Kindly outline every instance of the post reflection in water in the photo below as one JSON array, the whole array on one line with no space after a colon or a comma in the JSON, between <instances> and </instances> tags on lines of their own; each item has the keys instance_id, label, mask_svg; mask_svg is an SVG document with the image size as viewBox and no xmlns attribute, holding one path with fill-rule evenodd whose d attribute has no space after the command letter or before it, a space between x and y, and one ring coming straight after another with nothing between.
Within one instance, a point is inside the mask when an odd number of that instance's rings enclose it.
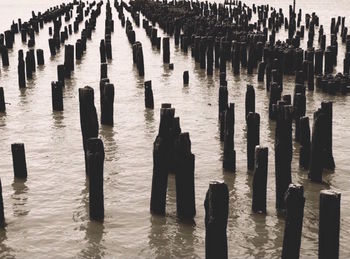
<instances>
[{"instance_id":1,"label":"post reflection in water","mask_svg":"<svg viewBox=\"0 0 350 259\"><path fill-rule=\"evenodd\" d=\"M102 244L103 238L105 232L104 231L105 227L103 222L91 221L89 218L89 182L87 178L85 185L85 187L82 192L82 198L83 196L82 203L84 204L85 210L84 216L80 219L84 221L83 222L80 229L81 231L85 231L85 235L84 240L86 241L85 246L79 253L79 257L84 258L103 258L105 254L106 247Z\"/></svg>"},{"instance_id":2,"label":"post reflection in water","mask_svg":"<svg viewBox=\"0 0 350 259\"><path fill-rule=\"evenodd\" d=\"M14 192L11 196L11 197L13 204L13 215L16 217L28 215L30 211L28 205L27 207L28 197L28 190L29 190L25 183L26 181L27 180L17 179L15 178L13 183L12 186Z\"/></svg>"},{"instance_id":3,"label":"post reflection in water","mask_svg":"<svg viewBox=\"0 0 350 259\"><path fill-rule=\"evenodd\" d=\"M16 258L13 254L13 249L6 245L7 240L6 227L4 229L0 229L0 244L1 258L10 258L8 259Z\"/></svg>"}]
</instances>

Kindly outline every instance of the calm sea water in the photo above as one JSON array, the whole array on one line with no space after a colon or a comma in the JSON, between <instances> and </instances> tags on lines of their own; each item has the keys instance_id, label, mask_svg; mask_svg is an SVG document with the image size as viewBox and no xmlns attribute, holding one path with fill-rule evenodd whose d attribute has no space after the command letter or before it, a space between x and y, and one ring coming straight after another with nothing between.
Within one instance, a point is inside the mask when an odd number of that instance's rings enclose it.
<instances>
[{"instance_id":1,"label":"calm sea water","mask_svg":"<svg viewBox=\"0 0 350 259\"><path fill-rule=\"evenodd\" d=\"M217 111L219 74L217 70L213 77L208 77L191 58L190 53L185 55L171 42L171 59L175 68L172 72L163 66L161 53L152 48L144 30L135 26L137 38L143 45L146 75L140 79L132 61L132 51L114 8L115 31L112 36L113 58L108 67L109 78L116 88L114 128L100 126L100 134L105 146L105 221L102 225L88 221L88 195L79 118L78 88L90 84L95 90L95 105L99 108L99 42L104 36L105 5L92 38L87 45L87 52L76 68L64 91L64 113L52 112L50 82L57 79L56 66L63 63L64 51L59 52L55 58L50 58L48 44L48 25L37 35L35 48L44 48L46 65L38 69L33 79L27 83L27 89L19 91L17 80L17 49L26 48L17 35L15 47L10 53L10 68L1 68L0 86L4 87L8 113L0 118L0 175L2 180L6 222L6 230L0 232L0 258L97 258L101 257L130 258L168 258L172 257L203 258L205 254L204 200L209 181L214 179L225 180L230 190L228 233L229 258L280 258L285 220L277 217L275 208L274 153L274 124L268 121L268 96L263 84L257 83L257 76L248 76L243 69L240 76L236 77L228 71L229 101L236 103L235 147L237 154L237 170L236 175L222 171L222 158L223 146L219 141ZM319 191L323 189L334 189L342 192L340 251L341 258L350 258L350 182L349 178L350 136L350 96L330 96L317 92L307 92L307 115L311 117L323 99L334 101L333 147L336 164L336 172L324 174L325 185L311 183L307 178L307 172L298 168L299 146L295 143L292 167L293 182L304 185L306 199L301 249L302 258L316 258L318 246L318 215ZM165 102L170 102L176 109L176 115L180 116L182 131L190 132L192 151L196 156L195 184L197 213L194 225L183 224L176 219L175 178L170 174L166 217L154 217L149 213L152 173L152 149L159 125L159 106ZM251 212L251 192L252 175L246 171L246 132L244 114L245 87L247 83L254 84L256 93L256 110L261 116L261 144L269 147L269 163L267 215L256 215ZM0 0L0 31L7 29L14 18L29 19L32 10L41 11L62 1L28 0L10 1ZM328 33L331 17L339 15L350 17L349 1L297 0L297 8L303 8L303 19L306 12L317 12ZM27 182L14 182L10 144L16 142L25 142L28 176ZM156 109L152 111L144 110L144 93L143 84L145 80L152 80ZM288 6L292 1L250 0L245 3L270 4L288 11ZM285 94L293 93L294 77L285 77ZM185 89L182 84L182 74L184 70L190 70L190 84ZM344 46L339 43L339 61L344 55ZM78 38L78 33L68 39L72 44ZM281 37L285 38L285 32L281 32Z\"/></svg>"}]
</instances>

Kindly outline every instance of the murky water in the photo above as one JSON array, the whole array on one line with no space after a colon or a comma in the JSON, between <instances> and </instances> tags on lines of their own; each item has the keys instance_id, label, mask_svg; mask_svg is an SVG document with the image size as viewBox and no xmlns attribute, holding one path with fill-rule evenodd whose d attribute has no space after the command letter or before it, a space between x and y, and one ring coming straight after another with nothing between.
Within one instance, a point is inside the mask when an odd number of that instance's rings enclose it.
<instances>
[{"instance_id":1,"label":"murky water","mask_svg":"<svg viewBox=\"0 0 350 259\"><path fill-rule=\"evenodd\" d=\"M95 90L95 105L99 108L99 42L104 36L105 5L91 41L87 41L87 54L77 64L71 80L67 82L64 91L64 113L52 112L50 82L57 79L56 66L63 63L64 51L59 52L55 58L50 58L47 41L48 24L36 39L36 48L44 48L46 65L38 69L33 79L27 83L27 89L19 91L17 80L17 49L25 48L17 35L15 47L10 53L10 65L9 69L1 68L0 85L4 87L7 106L6 116L0 116L0 174L2 182L7 230L0 232L0 257L33 258L111 257L120 258L155 258L186 257L203 258L205 253L204 246L205 235L203 203L209 180L222 179L227 183L230 193L228 232L229 258L276 258L280 256L283 237L284 220L277 217L275 209L274 153L274 124L268 121L268 97L263 84L257 82L257 75L249 76L243 68L240 76L236 77L228 70L229 101L236 103L235 147L237 154L237 174L225 173L222 168L223 145L219 141L217 111L219 75L217 70L213 77L207 77L205 71L201 70L189 54L185 55L171 42L171 60L176 68L172 71L163 65L161 53L152 47L143 29L135 27L137 40L142 41L145 61L145 77L140 79L132 61L132 51L114 8L115 31L112 36L113 58L108 67L109 78L116 88L114 128L100 126L100 134L105 146L105 220L104 225L88 221L88 195L79 118L78 88L90 84ZM195 184L197 213L194 226L179 222L176 218L175 189L175 178L170 174L166 217L154 217L149 213L152 173L152 149L159 125L159 106L165 102L170 102L176 109L176 115L180 117L182 130L190 132L192 151L196 156ZM327 185L311 183L307 178L307 172L298 168L299 146L295 143L292 167L293 182L304 184L306 200L301 250L302 258L313 258L317 256L318 242L318 198L320 189L335 189L342 192L340 256L347 259L350 255L349 240L350 232L350 188L349 171L350 143L349 96L329 96L316 91L307 93L307 114L310 118L323 100L332 100L334 104L333 145L336 168L335 172L323 175ZM246 170L246 132L244 114L245 87L247 83L254 84L256 93L256 110L261 116L261 144L269 147L269 167L267 205L268 215L257 215L251 212L251 192L252 175ZM0 0L0 31L6 30L13 18L29 18L32 10L42 11L62 1L28 0L12 1ZM296 8L303 8L303 13L316 11L325 27L325 32L329 33L330 18L335 15L350 16L349 1L298 0ZM27 182L14 182L10 144L16 142L25 142L28 176ZM156 109L152 111L144 110L144 93L143 84L145 80L152 80ZM286 9L292 1L256 0L258 4L266 3ZM285 94L292 93L294 86L294 77L285 77ZM190 84L185 89L182 84L182 74L184 70L190 70ZM344 46L339 43L339 61L344 55ZM68 42L76 42L77 34L69 38Z\"/></svg>"}]
</instances>

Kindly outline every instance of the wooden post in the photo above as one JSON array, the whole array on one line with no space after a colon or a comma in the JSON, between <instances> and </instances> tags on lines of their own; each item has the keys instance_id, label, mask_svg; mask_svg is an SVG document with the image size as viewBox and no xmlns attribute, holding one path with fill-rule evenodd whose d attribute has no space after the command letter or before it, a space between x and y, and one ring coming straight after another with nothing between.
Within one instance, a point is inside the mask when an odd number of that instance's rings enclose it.
<instances>
[{"instance_id":1,"label":"wooden post","mask_svg":"<svg viewBox=\"0 0 350 259\"><path fill-rule=\"evenodd\" d=\"M106 125L113 126L114 122L114 98L115 94L114 85L109 83L103 83L105 84L100 84L101 90L100 88L101 100L101 123L102 125Z\"/></svg>"},{"instance_id":2,"label":"wooden post","mask_svg":"<svg viewBox=\"0 0 350 259\"><path fill-rule=\"evenodd\" d=\"M100 61L101 63L105 63L106 61L106 50L105 41L102 39L100 43Z\"/></svg>"},{"instance_id":3,"label":"wooden post","mask_svg":"<svg viewBox=\"0 0 350 259\"><path fill-rule=\"evenodd\" d=\"M260 127L260 115L257 113L250 112L247 117L247 166L248 170L253 170L255 162L254 163L255 155L255 147L259 145L260 141L259 137Z\"/></svg>"},{"instance_id":4,"label":"wooden post","mask_svg":"<svg viewBox=\"0 0 350 259\"><path fill-rule=\"evenodd\" d=\"M11 144L11 149L12 153L13 163L14 174L15 178L24 179L28 178L27 177L27 170L24 145L23 143L13 143L15 144Z\"/></svg>"},{"instance_id":5,"label":"wooden post","mask_svg":"<svg viewBox=\"0 0 350 259\"><path fill-rule=\"evenodd\" d=\"M23 57L23 50L19 50L18 53L18 76L19 88L25 88L26 86L26 82L25 67L25 63Z\"/></svg>"},{"instance_id":6,"label":"wooden post","mask_svg":"<svg viewBox=\"0 0 350 259\"><path fill-rule=\"evenodd\" d=\"M163 63L170 63L170 44L169 37L165 37L164 39L163 37Z\"/></svg>"},{"instance_id":7,"label":"wooden post","mask_svg":"<svg viewBox=\"0 0 350 259\"><path fill-rule=\"evenodd\" d=\"M340 207L341 193L331 190L324 190L320 192L319 218L319 239L318 254L318 258L322 259L335 258L339 258L339 243L340 221Z\"/></svg>"},{"instance_id":8,"label":"wooden post","mask_svg":"<svg viewBox=\"0 0 350 259\"><path fill-rule=\"evenodd\" d=\"M191 143L189 133L181 133L175 142L176 172L175 176L176 184L176 196L177 212L177 216L182 219L191 219L196 215L195 200L194 171L195 169L195 156L191 152Z\"/></svg>"},{"instance_id":9,"label":"wooden post","mask_svg":"<svg viewBox=\"0 0 350 259\"><path fill-rule=\"evenodd\" d=\"M166 203L166 195L167 189L168 173L166 161L167 160L166 147L166 143L163 137L158 135L154 143L153 150L153 167L152 188L150 210L152 214L165 215Z\"/></svg>"},{"instance_id":10,"label":"wooden post","mask_svg":"<svg viewBox=\"0 0 350 259\"><path fill-rule=\"evenodd\" d=\"M4 228L5 226L4 208L3 199L2 191L2 187L1 178L0 181L0 228Z\"/></svg>"},{"instance_id":11,"label":"wooden post","mask_svg":"<svg viewBox=\"0 0 350 259\"><path fill-rule=\"evenodd\" d=\"M150 109L154 109L154 101L153 96L152 83L151 81L147 81L144 83L145 89L145 107Z\"/></svg>"},{"instance_id":12,"label":"wooden post","mask_svg":"<svg viewBox=\"0 0 350 259\"><path fill-rule=\"evenodd\" d=\"M98 122L96 110L94 103L94 89L88 86L83 87L85 88L79 88L79 96L80 116L80 120L83 142L83 146L85 154L86 170L86 174L88 174L87 165L86 153L87 147L87 140L90 138L96 138L98 135Z\"/></svg>"},{"instance_id":13,"label":"wooden post","mask_svg":"<svg viewBox=\"0 0 350 259\"><path fill-rule=\"evenodd\" d=\"M40 66L44 65L45 61L44 63L44 53L42 49L38 49L36 50L37 58L37 62L39 66Z\"/></svg>"},{"instance_id":14,"label":"wooden post","mask_svg":"<svg viewBox=\"0 0 350 259\"><path fill-rule=\"evenodd\" d=\"M250 112L255 113L255 91L253 86L248 84L247 87L245 99L245 117L247 121L247 117Z\"/></svg>"},{"instance_id":15,"label":"wooden post","mask_svg":"<svg viewBox=\"0 0 350 259\"><path fill-rule=\"evenodd\" d=\"M324 143L325 144L324 151L324 156L323 158L324 168L331 170L334 170L335 166L335 165L332 148L332 134L333 130L332 129L333 107L333 103L329 101L330 102L325 101L321 103L321 109L323 114L324 112L325 116L325 123L323 131L325 132L324 138L325 136Z\"/></svg>"},{"instance_id":16,"label":"wooden post","mask_svg":"<svg viewBox=\"0 0 350 259\"><path fill-rule=\"evenodd\" d=\"M292 121L293 107L290 105L286 105L284 101L279 101L277 105L277 117L276 121L275 142L275 166L276 188L276 209L285 209L284 195L289 185L292 181L291 176L291 165L293 149L292 148Z\"/></svg>"},{"instance_id":17,"label":"wooden post","mask_svg":"<svg viewBox=\"0 0 350 259\"><path fill-rule=\"evenodd\" d=\"M300 120L300 150L299 165L305 169L309 169L310 157L311 148L310 137L310 133L309 118L307 117L301 117Z\"/></svg>"},{"instance_id":18,"label":"wooden post","mask_svg":"<svg viewBox=\"0 0 350 259\"><path fill-rule=\"evenodd\" d=\"M225 183L216 181L211 181L209 184L209 188L207 192L204 204L205 210L205 225L206 229L205 244L205 250L206 258L209 259L217 258L224 259L228 258L227 250L227 234L226 232L228 215L229 205L229 194L227 185Z\"/></svg>"},{"instance_id":19,"label":"wooden post","mask_svg":"<svg viewBox=\"0 0 350 259\"><path fill-rule=\"evenodd\" d=\"M2 65L5 67L9 66L9 62L8 49L4 46L2 46L1 49Z\"/></svg>"},{"instance_id":20,"label":"wooden post","mask_svg":"<svg viewBox=\"0 0 350 259\"><path fill-rule=\"evenodd\" d=\"M256 146L255 151L255 165L253 181L253 193L252 208L253 212L258 213L266 213L266 200L267 186L268 164L268 147Z\"/></svg>"},{"instance_id":21,"label":"wooden post","mask_svg":"<svg viewBox=\"0 0 350 259\"><path fill-rule=\"evenodd\" d=\"M103 171L104 159L105 155L104 152L104 148L102 140L98 138L89 138L87 141L87 149L86 153L88 169L89 181L89 210L90 220L100 221L104 221L104 205L103 182Z\"/></svg>"},{"instance_id":22,"label":"wooden post","mask_svg":"<svg viewBox=\"0 0 350 259\"><path fill-rule=\"evenodd\" d=\"M302 185L294 184L290 184L285 194L286 214L284 234L283 242L282 259L299 258L300 250L302 229L305 199L304 196L304 190Z\"/></svg>"},{"instance_id":23,"label":"wooden post","mask_svg":"<svg viewBox=\"0 0 350 259\"><path fill-rule=\"evenodd\" d=\"M189 72L188 71L184 71L183 74L183 83L184 85L188 85L189 83Z\"/></svg>"},{"instance_id":24,"label":"wooden post","mask_svg":"<svg viewBox=\"0 0 350 259\"><path fill-rule=\"evenodd\" d=\"M326 115L319 110L314 113L314 121L312 133L311 153L310 160L310 168L308 176L311 180L312 181L322 183L323 161L324 157L323 156L323 152L324 144L323 144L325 137L325 132L323 131L325 123L326 117Z\"/></svg>"},{"instance_id":25,"label":"wooden post","mask_svg":"<svg viewBox=\"0 0 350 259\"><path fill-rule=\"evenodd\" d=\"M52 105L53 111L63 111L63 85L61 81L59 81L53 82L55 81L51 82L52 98Z\"/></svg>"},{"instance_id":26,"label":"wooden post","mask_svg":"<svg viewBox=\"0 0 350 259\"><path fill-rule=\"evenodd\" d=\"M227 170L232 171L234 172L236 168L236 153L234 149L234 122L235 118L234 109L234 103L230 103L230 105L227 110L223 112L225 117L224 144L223 168Z\"/></svg>"},{"instance_id":27,"label":"wooden post","mask_svg":"<svg viewBox=\"0 0 350 259\"><path fill-rule=\"evenodd\" d=\"M55 39L53 38L51 38L48 40L49 44L50 52L51 56L55 56L56 54L56 46Z\"/></svg>"},{"instance_id":28,"label":"wooden post","mask_svg":"<svg viewBox=\"0 0 350 259\"><path fill-rule=\"evenodd\" d=\"M58 81L62 82L64 88L65 84L65 66L63 65L58 65L57 68L57 75Z\"/></svg>"},{"instance_id":29,"label":"wooden post","mask_svg":"<svg viewBox=\"0 0 350 259\"><path fill-rule=\"evenodd\" d=\"M107 63L101 63L100 68L100 79L107 78L108 78L108 68Z\"/></svg>"},{"instance_id":30,"label":"wooden post","mask_svg":"<svg viewBox=\"0 0 350 259\"><path fill-rule=\"evenodd\" d=\"M4 113L6 112L5 99L4 95L4 91L3 87L0 87L0 113Z\"/></svg>"}]
</instances>

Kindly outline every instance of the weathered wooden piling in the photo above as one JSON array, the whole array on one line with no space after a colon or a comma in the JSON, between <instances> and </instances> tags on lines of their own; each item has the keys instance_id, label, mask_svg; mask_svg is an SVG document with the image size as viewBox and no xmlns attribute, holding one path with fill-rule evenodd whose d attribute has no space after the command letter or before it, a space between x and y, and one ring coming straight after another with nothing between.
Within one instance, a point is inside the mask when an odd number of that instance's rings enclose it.
<instances>
[{"instance_id":1,"label":"weathered wooden piling","mask_svg":"<svg viewBox=\"0 0 350 259\"><path fill-rule=\"evenodd\" d=\"M6 111L5 100L4 91L3 87L0 87L0 113L5 113Z\"/></svg>"},{"instance_id":2,"label":"weathered wooden piling","mask_svg":"<svg viewBox=\"0 0 350 259\"><path fill-rule=\"evenodd\" d=\"M162 44L163 46L163 63L170 63L170 42L169 37L164 37L163 40Z\"/></svg>"},{"instance_id":3,"label":"weathered wooden piling","mask_svg":"<svg viewBox=\"0 0 350 259\"><path fill-rule=\"evenodd\" d=\"M291 164L293 151L292 144L292 125L293 107L290 105L286 105L284 101L279 101L277 105L277 113L275 135L275 167L276 189L276 209L285 209L284 195L289 185L292 181L291 174Z\"/></svg>"},{"instance_id":4,"label":"weathered wooden piling","mask_svg":"<svg viewBox=\"0 0 350 259\"><path fill-rule=\"evenodd\" d=\"M19 50L18 53L18 78L19 86L20 88L24 88L26 87L26 83L25 66L25 62L23 58L23 50Z\"/></svg>"},{"instance_id":5,"label":"weathered wooden piling","mask_svg":"<svg viewBox=\"0 0 350 259\"><path fill-rule=\"evenodd\" d=\"M80 116L80 120L83 142L83 147L85 152L86 174L88 174L87 165L86 153L87 147L87 140L90 138L97 138L98 134L98 122L96 110L94 103L94 89L88 86L83 87L85 88L79 88L79 98Z\"/></svg>"},{"instance_id":6,"label":"weathered wooden piling","mask_svg":"<svg viewBox=\"0 0 350 259\"><path fill-rule=\"evenodd\" d=\"M319 235L318 254L318 258L322 259L335 258L339 258L339 243L340 221L340 207L341 193L331 190L324 190L320 192L319 217Z\"/></svg>"},{"instance_id":7,"label":"weathered wooden piling","mask_svg":"<svg viewBox=\"0 0 350 259\"><path fill-rule=\"evenodd\" d=\"M4 208L3 200L2 189L2 183L0 178L0 227L3 228L5 227L5 223Z\"/></svg>"},{"instance_id":8,"label":"weathered wooden piling","mask_svg":"<svg viewBox=\"0 0 350 259\"><path fill-rule=\"evenodd\" d=\"M147 81L144 83L145 89L145 107L150 109L154 109L154 101L153 96L152 83L151 81Z\"/></svg>"},{"instance_id":9,"label":"weathered wooden piling","mask_svg":"<svg viewBox=\"0 0 350 259\"><path fill-rule=\"evenodd\" d=\"M188 85L189 83L189 72L188 71L184 71L183 74L183 83L184 85Z\"/></svg>"},{"instance_id":10,"label":"weathered wooden piling","mask_svg":"<svg viewBox=\"0 0 350 259\"><path fill-rule=\"evenodd\" d=\"M207 75L213 75L213 57L214 59L213 54L213 41L212 37L210 38L208 38L207 51Z\"/></svg>"},{"instance_id":11,"label":"weathered wooden piling","mask_svg":"<svg viewBox=\"0 0 350 259\"><path fill-rule=\"evenodd\" d=\"M65 69L65 65L58 65L57 68L57 80L61 82L62 82L63 86L65 86L65 73L66 75L65 71L66 67Z\"/></svg>"},{"instance_id":12,"label":"weathered wooden piling","mask_svg":"<svg viewBox=\"0 0 350 259\"><path fill-rule=\"evenodd\" d=\"M267 186L268 164L268 147L256 146L255 149L255 164L253 182L252 208L253 212L258 213L266 213L266 204Z\"/></svg>"},{"instance_id":13,"label":"weathered wooden piling","mask_svg":"<svg viewBox=\"0 0 350 259\"><path fill-rule=\"evenodd\" d=\"M309 169L310 158L311 148L310 133L309 118L307 117L301 117L300 120L300 149L299 166L300 166L305 169Z\"/></svg>"},{"instance_id":14,"label":"weathered wooden piling","mask_svg":"<svg viewBox=\"0 0 350 259\"><path fill-rule=\"evenodd\" d=\"M323 160L324 168L331 170L335 169L335 164L333 155L332 146L332 138L333 132L332 128L333 108L333 103L329 101L330 102L322 102L321 105L322 114L323 112L325 115L325 123L323 131L324 131L324 153Z\"/></svg>"},{"instance_id":15,"label":"weathered wooden piling","mask_svg":"<svg viewBox=\"0 0 350 259\"><path fill-rule=\"evenodd\" d=\"M223 168L227 170L235 172L236 168L236 153L234 149L234 126L235 116L234 103L230 103L229 108L228 106L227 110L223 111L223 116L225 116L224 121L224 126L225 124L224 131L224 145L223 164Z\"/></svg>"},{"instance_id":16,"label":"weathered wooden piling","mask_svg":"<svg viewBox=\"0 0 350 259\"><path fill-rule=\"evenodd\" d=\"M255 161L255 147L259 145L260 141L260 116L259 114L254 112L250 112L247 117L247 169L250 170L254 170Z\"/></svg>"},{"instance_id":17,"label":"weathered wooden piling","mask_svg":"<svg viewBox=\"0 0 350 259\"><path fill-rule=\"evenodd\" d=\"M107 63L101 63L100 68L100 79L107 78L108 78L108 67Z\"/></svg>"},{"instance_id":18,"label":"weathered wooden piling","mask_svg":"<svg viewBox=\"0 0 350 259\"><path fill-rule=\"evenodd\" d=\"M251 112L255 113L255 91L253 86L248 84L247 86L245 100L245 116L246 120L249 113Z\"/></svg>"},{"instance_id":19,"label":"weathered wooden piling","mask_svg":"<svg viewBox=\"0 0 350 259\"><path fill-rule=\"evenodd\" d=\"M228 215L229 203L229 194L227 185L225 183L216 181L211 181L209 184L209 188L207 192L204 204L205 210L205 225L206 229L205 244L205 254L207 259L218 258L224 259L228 258L227 247L227 234L226 232Z\"/></svg>"},{"instance_id":20,"label":"weathered wooden piling","mask_svg":"<svg viewBox=\"0 0 350 259\"><path fill-rule=\"evenodd\" d=\"M26 161L24 144L22 143L13 143L15 144L11 144L11 149L13 162L14 176L15 178L22 179L26 179L27 177L27 170Z\"/></svg>"},{"instance_id":21,"label":"weathered wooden piling","mask_svg":"<svg viewBox=\"0 0 350 259\"><path fill-rule=\"evenodd\" d=\"M266 65L265 62L263 62L263 61L259 63L258 68L258 82L264 82L264 78Z\"/></svg>"},{"instance_id":22,"label":"weathered wooden piling","mask_svg":"<svg viewBox=\"0 0 350 259\"><path fill-rule=\"evenodd\" d=\"M70 45L65 45L65 53L64 60L65 72L65 76L66 78L70 78L71 72L74 71L74 45L72 45L68 44Z\"/></svg>"},{"instance_id":23,"label":"weathered wooden piling","mask_svg":"<svg viewBox=\"0 0 350 259\"><path fill-rule=\"evenodd\" d=\"M270 87L270 91L269 106L269 118L271 119L275 119L276 115L274 113L273 109L273 105L276 105L278 100L282 99L281 98L281 93L282 91L280 87L277 83L272 83Z\"/></svg>"},{"instance_id":24,"label":"weathered wooden piling","mask_svg":"<svg viewBox=\"0 0 350 259\"><path fill-rule=\"evenodd\" d=\"M228 93L227 86L222 84L219 88L219 93L218 108L219 106L218 113L218 118L220 125L220 140L222 141L224 140L225 130L225 111L227 110L228 106Z\"/></svg>"},{"instance_id":25,"label":"weathered wooden piling","mask_svg":"<svg viewBox=\"0 0 350 259\"><path fill-rule=\"evenodd\" d=\"M3 47L0 47L2 60L2 65L5 67L9 66L9 61L8 50L5 46L1 46Z\"/></svg>"},{"instance_id":26,"label":"weathered wooden piling","mask_svg":"<svg viewBox=\"0 0 350 259\"><path fill-rule=\"evenodd\" d=\"M302 185L294 184L290 184L285 194L286 213L284 235L283 241L282 258L284 259L295 258L299 258L300 251L301 239L303 220L305 199L304 196L304 190Z\"/></svg>"},{"instance_id":27,"label":"weathered wooden piling","mask_svg":"<svg viewBox=\"0 0 350 259\"><path fill-rule=\"evenodd\" d=\"M308 61L308 70L307 74L308 78L308 90L313 91L314 89L314 65L312 61Z\"/></svg>"},{"instance_id":28,"label":"weathered wooden piling","mask_svg":"<svg viewBox=\"0 0 350 259\"><path fill-rule=\"evenodd\" d=\"M175 151L176 163L175 169L176 191L176 198L177 216L182 219L191 219L195 216L196 212L195 203L195 189L194 180L195 160L195 156L191 152L191 143L189 133L181 133L175 141Z\"/></svg>"},{"instance_id":29,"label":"weathered wooden piling","mask_svg":"<svg viewBox=\"0 0 350 259\"><path fill-rule=\"evenodd\" d=\"M49 47L51 56L55 56L56 54L56 43L54 38L50 38L48 41L49 43Z\"/></svg>"},{"instance_id":30,"label":"weathered wooden piling","mask_svg":"<svg viewBox=\"0 0 350 259\"><path fill-rule=\"evenodd\" d=\"M55 81L51 82L52 101L52 105L53 111L63 111L63 83L60 81L53 82Z\"/></svg>"},{"instance_id":31,"label":"weathered wooden piling","mask_svg":"<svg viewBox=\"0 0 350 259\"><path fill-rule=\"evenodd\" d=\"M115 92L114 85L110 83L104 83L100 84L100 91L101 111L101 124L104 125L113 126L114 122L114 100Z\"/></svg>"},{"instance_id":32,"label":"weathered wooden piling","mask_svg":"<svg viewBox=\"0 0 350 259\"><path fill-rule=\"evenodd\" d=\"M31 65L32 61L30 55L28 55L28 51L25 58L25 63L26 73L27 79L32 79L33 77L32 72L33 74L32 67L32 63Z\"/></svg>"},{"instance_id":33,"label":"weathered wooden piling","mask_svg":"<svg viewBox=\"0 0 350 259\"><path fill-rule=\"evenodd\" d=\"M44 53L42 49L38 49L36 50L37 58L37 62L39 66L41 66L45 64L44 59Z\"/></svg>"},{"instance_id":34,"label":"weathered wooden piling","mask_svg":"<svg viewBox=\"0 0 350 259\"><path fill-rule=\"evenodd\" d=\"M323 152L325 136L324 128L325 126L326 115L319 110L314 113L314 121L312 133L311 151L310 162L310 168L308 176L311 180L312 181L321 183L322 181L323 163L324 155L323 157Z\"/></svg>"},{"instance_id":35,"label":"weathered wooden piling","mask_svg":"<svg viewBox=\"0 0 350 259\"><path fill-rule=\"evenodd\" d=\"M86 153L87 161L87 169L89 177L89 214L91 220L100 221L104 221L104 205L103 182L103 171L104 159L105 155L104 152L104 148L102 140L98 138L89 138L87 141L87 149Z\"/></svg>"},{"instance_id":36,"label":"weathered wooden piling","mask_svg":"<svg viewBox=\"0 0 350 259\"><path fill-rule=\"evenodd\" d=\"M158 135L154 143L153 150L153 166L152 189L151 196L150 209L151 213L161 215L165 215L166 201L167 184L168 178L167 164L166 163L167 159L166 152L167 144L164 138Z\"/></svg>"},{"instance_id":37,"label":"weathered wooden piling","mask_svg":"<svg viewBox=\"0 0 350 259\"><path fill-rule=\"evenodd\" d=\"M101 63L105 63L106 61L106 48L105 41L102 39L100 43L100 61Z\"/></svg>"}]
</instances>

